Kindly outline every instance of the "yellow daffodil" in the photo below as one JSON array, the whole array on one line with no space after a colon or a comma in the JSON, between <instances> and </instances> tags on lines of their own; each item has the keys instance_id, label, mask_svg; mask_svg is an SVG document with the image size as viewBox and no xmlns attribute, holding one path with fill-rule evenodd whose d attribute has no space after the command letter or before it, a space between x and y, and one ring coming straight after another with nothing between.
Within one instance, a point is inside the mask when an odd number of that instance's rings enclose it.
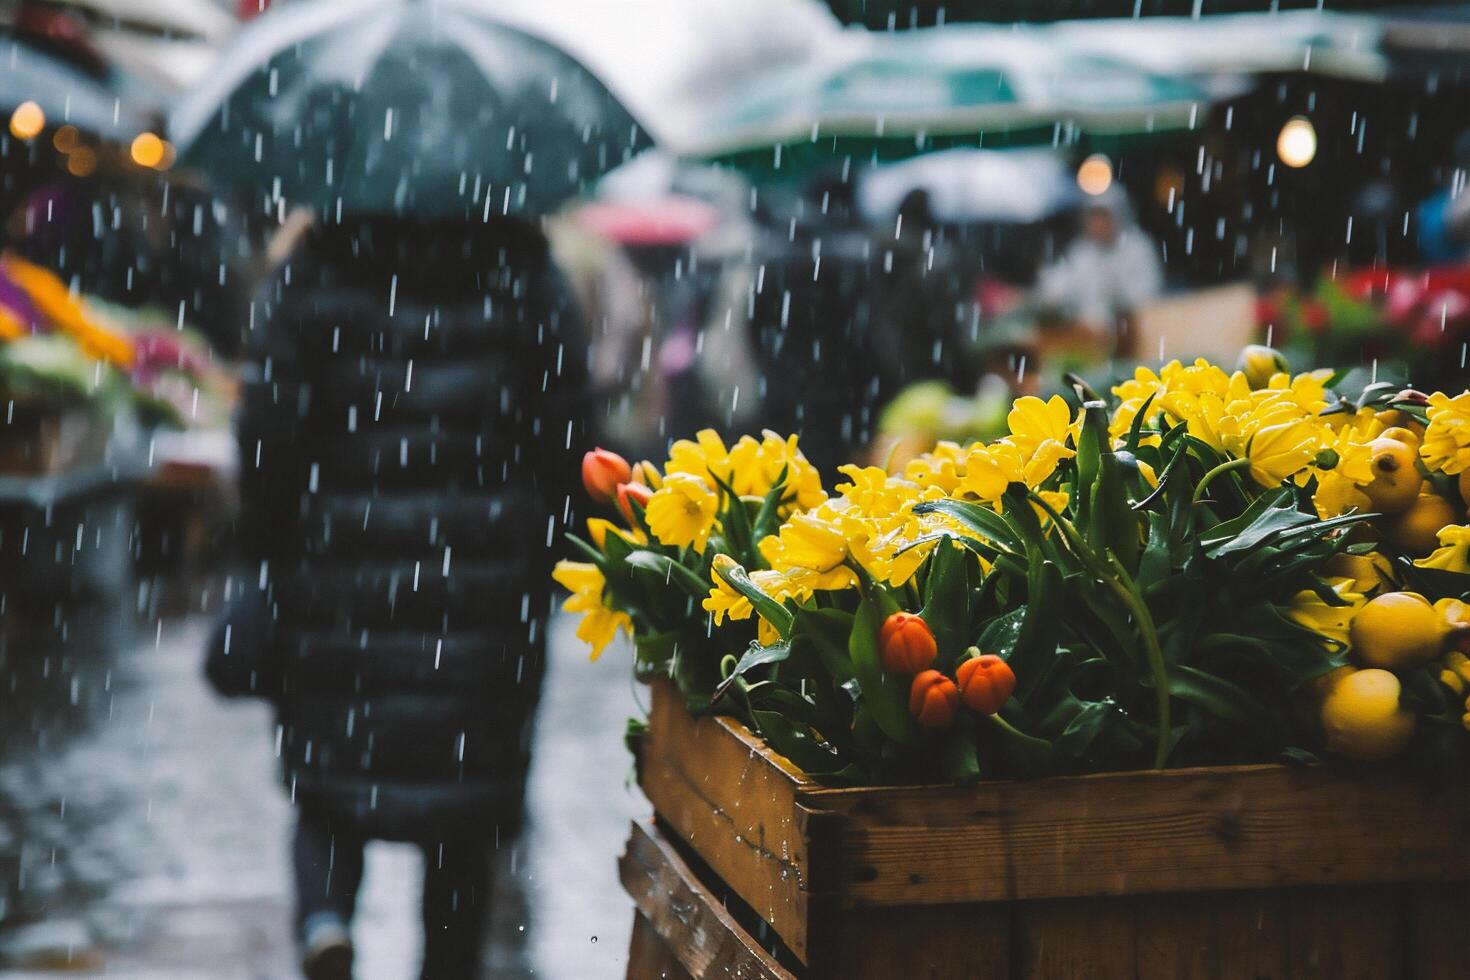
<instances>
[{"instance_id":1,"label":"yellow daffodil","mask_svg":"<svg viewBox=\"0 0 1470 980\"><path fill-rule=\"evenodd\" d=\"M1067 402L1058 394L1045 401L1033 396L1027 396L1017 399L1007 417L1010 435L1004 440L1019 449L1023 457L1029 458L1041 453L1058 460L1074 457L1076 452L1065 445L1074 435L1073 415Z\"/></svg>"},{"instance_id":2,"label":"yellow daffodil","mask_svg":"<svg viewBox=\"0 0 1470 980\"><path fill-rule=\"evenodd\" d=\"M1438 539L1440 547L1426 558L1415 561L1416 566L1462 573L1470 573L1470 525L1450 525L1438 530Z\"/></svg>"},{"instance_id":3,"label":"yellow daffodil","mask_svg":"<svg viewBox=\"0 0 1470 980\"><path fill-rule=\"evenodd\" d=\"M1252 436L1247 452L1252 478L1263 487L1274 487L1302 472L1316 456L1320 446L1320 441L1317 428L1303 421L1289 421L1263 427Z\"/></svg>"},{"instance_id":4,"label":"yellow daffodil","mask_svg":"<svg viewBox=\"0 0 1470 980\"><path fill-rule=\"evenodd\" d=\"M588 538L597 549L605 551L607 534L611 533L632 545L640 546L646 543L646 537L641 530L631 530L621 527L613 522L602 518L593 517L587 519Z\"/></svg>"},{"instance_id":5,"label":"yellow daffodil","mask_svg":"<svg viewBox=\"0 0 1470 980\"><path fill-rule=\"evenodd\" d=\"M565 611L583 614L576 631L576 636L591 647L590 659L595 661L620 630L631 637L633 629L632 620L626 613L609 608L604 599L605 579L600 569L594 564L562 560L556 564L552 577L572 593L564 604Z\"/></svg>"},{"instance_id":6,"label":"yellow daffodil","mask_svg":"<svg viewBox=\"0 0 1470 980\"><path fill-rule=\"evenodd\" d=\"M1347 605L1335 606L1327 603L1314 591L1304 590L1296 594L1286 611L1287 616L1293 621L1317 633L1334 645L1345 648L1349 645L1349 634L1351 622L1357 611L1367 601L1362 594L1353 591L1353 580L1349 578L1334 578L1326 581L1330 588Z\"/></svg>"},{"instance_id":7,"label":"yellow daffodil","mask_svg":"<svg viewBox=\"0 0 1470 980\"><path fill-rule=\"evenodd\" d=\"M653 535L663 544L673 547L692 547L702 553L716 524L720 496L702 480L690 473L669 473L664 480L663 487L653 494L645 510L645 521Z\"/></svg>"},{"instance_id":8,"label":"yellow daffodil","mask_svg":"<svg viewBox=\"0 0 1470 980\"><path fill-rule=\"evenodd\" d=\"M731 469L729 458L730 453L719 434L712 429L705 429L696 434L695 440L679 439L671 447L668 461L664 469L665 476L680 473L690 475L704 481L713 489L716 485L710 474L728 481Z\"/></svg>"},{"instance_id":9,"label":"yellow daffodil","mask_svg":"<svg viewBox=\"0 0 1470 980\"><path fill-rule=\"evenodd\" d=\"M716 571L711 571L711 580L713 584L708 596L702 601L702 608L713 615L716 626L722 624L726 616L735 621L748 619L753 614L753 607L749 600L738 592Z\"/></svg>"},{"instance_id":10,"label":"yellow daffodil","mask_svg":"<svg viewBox=\"0 0 1470 980\"><path fill-rule=\"evenodd\" d=\"M795 515L778 531L777 542L779 565L772 561L773 567L795 566L818 572L826 572L838 567L846 560L848 553L847 540L835 526L815 515L808 513Z\"/></svg>"},{"instance_id":11,"label":"yellow daffodil","mask_svg":"<svg viewBox=\"0 0 1470 980\"><path fill-rule=\"evenodd\" d=\"M1438 392L1430 395L1427 415L1429 422L1422 441L1420 452L1428 468L1453 475L1470 468L1470 390L1453 397Z\"/></svg>"}]
</instances>

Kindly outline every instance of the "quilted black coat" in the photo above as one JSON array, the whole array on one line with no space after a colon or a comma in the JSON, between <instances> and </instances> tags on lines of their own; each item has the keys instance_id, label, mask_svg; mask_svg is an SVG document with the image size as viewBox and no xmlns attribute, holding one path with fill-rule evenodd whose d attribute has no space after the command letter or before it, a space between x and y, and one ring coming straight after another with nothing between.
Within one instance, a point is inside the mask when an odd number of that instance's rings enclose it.
<instances>
[{"instance_id":1,"label":"quilted black coat","mask_svg":"<svg viewBox=\"0 0 1470 980\"><path fill-rule=\"evenodd\" d=\"M292 798L352 823L369 836L416 840L511 829L519 819L531 723L542 673L551 558L571 509L567 487L582 440L585 340L538 229L516 223L444 227L374 221L316 231L254 306L245 344L252 357L238 422L246 574L229 589L231 601L207 667L222 692L264 694L278 706L277 746Z\"/></svg>"}]
</instances>

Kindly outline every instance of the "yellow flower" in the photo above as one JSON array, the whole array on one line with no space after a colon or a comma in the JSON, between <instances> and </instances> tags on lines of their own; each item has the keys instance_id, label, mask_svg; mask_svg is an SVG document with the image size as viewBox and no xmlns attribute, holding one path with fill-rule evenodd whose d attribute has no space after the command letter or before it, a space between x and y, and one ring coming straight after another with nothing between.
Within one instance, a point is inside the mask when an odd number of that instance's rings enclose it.
<instances>
[{"instance_id":1,"label":"yellow flower","mask_svg":"<svg viewBox=\"0 0 1470 980\"><path fill-rule=\"evenodd\" d=\"M1017 447L1025 458L1030 458L1042 452L1057 461L1075 456L1075 451L1066 447L1067 440L1073 435L1073 419L1070 407L1060 395L1053 395L1047 402L1031 395L1017 399L1007 417L1010 434L1004 441Z\"/></svg>"},{"instance_id":2,"label":"yellow flower","mask_svg":"<svg viewBox=\"0 0 1470 980\"><path fill-rule=\"evenodd\" d=\"M1348 605L1340 606L1329 605L1314 591L1304 590L1296 594L1286 612L1291 620L1317 633L1334 644L1344 648L1348 647L1350 625L1358 610L1367 600L1362 594L1352 591L1354 584L1352 578L1331 578L1326 582L1335 594Z\"/></svg>"},{"instance_id":3,"label":"yellow flower","mask_svg":"<svg viewBox=\"0 0 1470 980\"><path fill-rule=\"evenodd\" d=\"M592 517L587 519L587 529L589 539L598 550L605 551L606 538L609 533L613 534L634 546L640 546L646 543L646 538L641 529L630 530L619 526L613 522L602 518Z\"/></svg>"},{"instance_id":4,"label":"yellow flower","mask_svg":"<svg viewBox=\"0 0 1470 980\"><path fill-rule=\"evenodd\" d=\"M1317 427L1300 420L1268 425L1255 432L1248 446L1251 477L1262 486L1273 487L1303 471L1314 459L1320 447L1320 440Z\"/></svg>"},{"instance_id":5,"label":"yellow flower","mask_svg":"<svg viewBox=\"0 0 1470 980\"><path fill-rule=\"evenodd\" d=\"M728 481L731 470L729 452L719 434L712 429L705 429L697 433L694 441L685 439L676 441L671 447L668 461L665 467L665 476L679 473L691 475L704 481L713 489L716 485L710 474Z\"/></svg>"},{"instance_id":6,"label":"yellow flower","mask_svg":"<svg viewBox=\"0 0 1470 980\"><path fill-rule=\"evenodd\" d=\"M722 624L726 616L735 621L748 619L753 614L753 607L749 600L738 592L716 571L712 571L711 578L713 585L708 596L702 601L702 608L713 614L714 621L717 626Z\"/></svg>"},{"instance_id":7,"label":"yellow flower","mask_svg":"<svg viewBox=\"0 0 1470 980\"><path fill-rule=\"evenodd\" d=\"M663 487L653 494L645 510L645 520L651 532L661 543L673 547L692 547L702 553L715 526L718 509L719 497L704 481L692 475L680 472L667 474Z\"/></svg>"},{"instance_id":8,"label":"yellow flower","mask_svg":"<svg viewBox=\"0 0 1470 980\"><path fill-rule=\"evenodd\" d=\"M1430 395L1427 413L1429 423L1421 444L1421 456L1429 468L1453 475L1470 468L1470 390L1451 398L1439 392Z\"/></svg>"},{"instance_id":9,"label":"yellow flower","mask_svg":"<svg viewBox=\"0 0 1470 980\"><path fill-rule=\"evenodd\" d=\"M1416 560L1415 564L1420 567L1463 573L1470 573L1470 525L1448 525L1438 531L1439 548L1426 558Z\"/></svg>"},{"instance_id":10,"label":"yellow flower","mask_svg":"<svg viewBox=\"0 0 1470 980\"><path fill-rule=\"evenodd\" d=\"M620 628L627 636L632 636L633 624L628 614L608 607L604 597L605 579L600 569L594 564L563 560L558 562L553 572L553 578L572 593L564 604L565 611L583 614L575 635L591 647L590 659L595 661Z\"/></svg>"},{"instance_id":11,"label":"yellow flower","mask_svg":"<svg viewBox=\"0 0 1470 980\"><path fill-rule=\"evenodd\" d=\"M778 562L772 561L773 567L780 568L794 566L818 572L827 572L841 565L848 556L847 541L841 532L831 524L812 514L797 514L782 526L777 537Z\"/></svg>"},{"instance_id":12,"label":"yellow flower","mask_svg":"<svg viewBox=\"0 0 1470 980\"><path fill-rule=\"evenodd\" d=\"M972 449L963 461L963 474L953 494L958 497L971 497L986 502L995 502L1003 496L1008 485L1025 481L1025 467L1019 451L1013 445L998 443L991 446L978 445Z\"/></svg>"},{"instance_id":13,"label":"yellow flower","mask_svg":"<svg viewBox=\"0 0 1470 980\"><path fill-rule=\"evenodd\" d=\"M759 445L759 482L747 488L740 488L740 492L764 497L785 469L787 474L786 479L785 496L793 500L799 510L810 510L820 505L826 497L819 472L798 449L798 438L794 435L784 438L766 429Z\"/></svg>"}]
</instances>

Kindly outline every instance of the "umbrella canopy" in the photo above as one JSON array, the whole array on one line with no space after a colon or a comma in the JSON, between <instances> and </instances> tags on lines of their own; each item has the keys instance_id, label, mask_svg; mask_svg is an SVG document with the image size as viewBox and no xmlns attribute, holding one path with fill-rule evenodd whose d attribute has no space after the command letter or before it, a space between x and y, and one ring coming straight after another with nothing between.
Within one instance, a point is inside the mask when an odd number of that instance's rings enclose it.
<instances>
[{"instance_id":1,"label":"umbrella canopy","mask_svg":"<svg viewBox=\"0 0 1470 980\"><path fill-rule=\"evenodd\" d=\"M91 42L114 63L166 90L178 92L198 82L214 63L220 45L239 28L238 21L215 0L59 0L64 9L85 17Z\"/></svg>"},{"instance_id":2,"label":"umbrella canopy","mask_svg":"<svg viewBox=\"0 0 1470 980\"><path fill-rule=\"evenodd\" d=\"M180 105L169 122L184 163L196 166L222 185L262 194L272 203L311 204L329 215L390 213L435 217L496 214L526 216L548 213L649 143L644 131L595 76L567 54L496 16L493 4L473 0L323 0L271 10L240 33L211 79Z\"/></svg>"},{"instance_id":3,"label":"umbrella canopy","mask_svg":"<svg viewBox=\"0 0 1470 980\"><path fill-rule=\"evenodd\" d=\"M835 153L878 162L951 147L1051 145L1081 137L1158 132L1190 126L1208 96L1189 82L1152 73L1104 55L1060 52L1040 31L958 26L898 33L847 34L828 48L828 56L789 71L774 73L709 114L707 124L691 136L686 153L777 176L784 167L800 175L807 157L830 160Z\"/></svg>"},{"instance_id":4,"label":"umbrella canopy","mask_svg":"<svg viewBox=\"0 0 1470 980\"><path fill-rule=\"evenodd\" d=\"M925 190L933 216L944 222L1004 222L1022 224L1043 220L1077 202L1078 190L1071 173L1056 153L1048 150L980 150L958 149L926 155L866 172L858 186L860 207L873 220L891 219L906 196L914 190Z\"/></svg>"},{"instance_id":5,"label":"umbrella canopy","mask_svg":"<svg viewBox=\"0 0 1470 980\"><path fill-rule=\"evenodd\" d=\"M99 77L55 55L45 52L14 36L0 36L0 109L8 118L21 104L32 103L41 110L41 126L50 129L69 124L84 132L102 139L125 144L150 127L148 113L139 102L126 96L110 79Z\"/></svg>"}]
</instances>

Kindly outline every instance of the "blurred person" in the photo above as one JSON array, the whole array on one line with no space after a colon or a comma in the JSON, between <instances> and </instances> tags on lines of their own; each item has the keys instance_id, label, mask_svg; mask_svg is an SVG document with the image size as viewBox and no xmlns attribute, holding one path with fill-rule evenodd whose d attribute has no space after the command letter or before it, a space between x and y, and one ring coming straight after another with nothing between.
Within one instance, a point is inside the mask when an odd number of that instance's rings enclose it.
<instances>
[{"instance_id":1,"label":"blurred person","mask_svg":"<svg viewBox=\"0 0 1470 980\"><path fill-rule=\"evenodd\" d=\"M1134 222L1124 197L1114 189L1089 200L1081 210L1079 234L1054 263L1042 270L1038 284L1038 297L1041 303L1069 318L1108 354L1127 354L1128 323L1135 311L1160 295L1164 283L1158 245Z\"/></svg>"},{"instance_id":2,"label":"blurred person","mask_svg":"<svg viewBox=\"0 0 1470 980\"><path fill-rule=\"evenodd\" d=\"M1470 258L1470 194L1465 193L1465 173L1470 170L1470 129L1456 137L1452 151L1452 176L1449 187L1442 188L1419 204L1417 209L1418 243L1423 259L1430 264L1446 264Z\"/></svg>"},{"instance_id":3,"label":"blurred person","mask_svg":"<svg viewBox=\"0 0 1470 980\"><path fill-rule=\"evenodd\" d=\"M226 589L230 602L209 650L207 673L221 693L267 697L277 707L276 749L298 818L292 850L304 973L312 980L345 980L351 976L350 926L369 839L412 842L423 851L424 980L476 977L491 894L488 853L514 835L520 822L531 725L542 673L552 543L571 506L563 479L574 473L586 348L540 228L510 219L459 225L381 218L310 228L254 307L248 338L250 364L238 424L246 576Z\"/></svg>"},{"instance_id":4,"label":"blurred person","mask_svg":"<svg viewBox=\"0 0 1470 980\"><path fill-rule=\"evenodd\" d=\"M900 201L891 234L884 228L875 242L883 270L874 277L872 344L875 370L880 374L878 400L886 405L912 383L937 380L964 394L973 391L979 379L962 328L969 312L970 283L959 267L959 252L946 237L925 189L913 189Z\"/></svg>"}]
</instances>

